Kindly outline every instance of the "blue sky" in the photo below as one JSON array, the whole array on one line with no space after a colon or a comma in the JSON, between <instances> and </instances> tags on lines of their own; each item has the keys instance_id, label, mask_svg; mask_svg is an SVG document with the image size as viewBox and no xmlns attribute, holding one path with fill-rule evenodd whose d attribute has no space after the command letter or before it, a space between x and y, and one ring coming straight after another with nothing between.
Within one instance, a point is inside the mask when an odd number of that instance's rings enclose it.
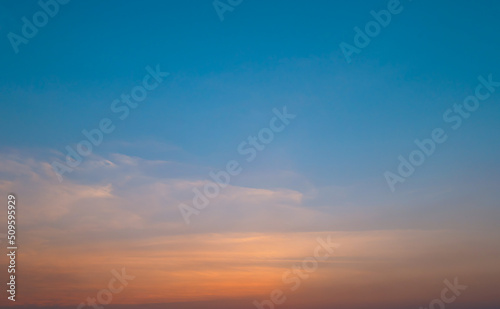
<instances>
[{"instance_id":1,"label":"blue sky","mask_svg":"<svg viewBox=\"0 0 500 309\"><path fill-rule=\"evenodd\" d=\"M296 146L296 162L322 164L348 157L372 165L377 158L383 164L386 155L393 157L413 139L438 125L442 112L455 101L462 99L475 84L477 75L499 72L495 55L499 33L492 26L499 9L493 0L475 4L473 10L464 2L439 2L418 1L403 4L404 9L360 55L354 55L351 65L345 62L338 46L341 41L352 42L353 27L362 26L371 19L370 10L382 9L387 5L382 1L359 2L355 5L321 1L306 5L298 1L284 3L244 2L220 22L210 2L142 3L69 2L27 45L20 45L20 54L14 54L7 38L2 42L2 99L5 103L1 137L6 146L32 146L58 149L79 139L82 128L91 127L109 112L109 102L137 83L145 73L144 66L158 64L172 75L109 139L116 140L137 140L146 138L175 145L201 157L219 157L260 125L274 107L285 104L300 115L296 129L300 137L288 138L289 146ZM3 33L20 32L20 17L38 11L37 2L2 5L12 18L2 24ZM495 109L474 115L468 132L482 129L480 123L495 125ZM279 142L287 142L286 135Z\"/></svg>"},{"instance_id":2,"label":"blue sky","mask_svg":"<svg viewBox=\"0 0 500 309\"><path fill-rule=\"evenodd\" d=\"M403 4L404 9L360 55L354 55L351 65L345 62L338 46L341 41L352 42L353 27L362 26L371 19L370 10L382 9L387 5L382 1L359 2L355 5L321 1L306 5L298 1L284 3L244 2L220 22L210 2L142 3L69 2L27 45L20 45L20 54L14 54L7 38L2 42L2 99L5 103L1 134L3 145L15 147L46 147L56 149L80 140L82 129L93 126L108 113L110 102L137 83L145 73L144 66L158 64L172 75L108 139L113 140L134 140L149 139L177 146L213 165L265 120L273 107L285 104L300 115L294 128L276 142L294 148L294 162L323 181L322 171L333 162L341 162L349 169L329 170L346 176L376 169L376 164L385 165L413 140L438 125L443 111L454 102L466 96L473 86L478 75L499 72L495 55L498 33L493 26L499 7L492 1L475 4L473 10L464 2L439 2L418 1ZM2 24L3 33L20 32L22 16L38 10L36 2L2 5L12 18ZM477 113L464 134L477 133L477 140L485 140L481 130L494 130L496 116L499 109L489 108ZM481 148L491 148L486 142Z\"/></svg>"},{"instance_id":3,"label":"blue sky","mask_svg":"<svg viewBox=\"0 0 500 309\"><path fill-rule=\"evenodd\" d=\"M32 17L40 8L36 1L0 2L0 99L0 150L6 162L19 162L31 168L31 158L42 164L63 159L66 145L73 146L84 138L81 131L96 128L102 118L109 117L117 127L94 151L89 163L66 177L75 186L106 186L110 182L118 195L134 189L130 183L121 188L121 180L137 176L135 185L147 186L174 178L194 182L208 180L208 171L223 169L228 160L244 160L237 150L239 144L269 124L274 109L285 107L297 117L252 162L244 164L244 172L231 184L243 188L275 190L286 197L291 191L303 194L300 203L294 200L290 204L338 217L330 223L316 217L308 224L277 225L277 230L356 230L414 228L435 229L462 226L473 229L496 227L498 193L500 90L492 94L456 131L443 121L443 113L474 93L480 75L500 81L500 34L498 25L499 1L460 1L400 0L404 11L392 17L391 23L348 63L338 45L343 41L353 45L354 27L362 28L373 19L369 11L386 9L388 1L283 1L245 0L220 20L211 1L73 1L61 6L59 11L16 55L7 37L8 32L21 34L22 16ZM397 170L399 154L405 157L415 149L414 140L428 138L436 127L444 128L449 137L394 194L388 188L383 172ZM111 102L141 83L148 67L158 66L170 75L122 122L110 109ZM208 221L193 228L197 232L231 230L211 214ZM93 163L108 160L121 167L117 173L91 168ZM28 185L25 175L5 168L1 175ZM167 167L155 168L155 160L170 162ZM239 212L227 214L232 219L238 218ZM161 218L167 214L155 209Z\"/></svg>"},{"instance_id":4,"label":"blue sky","mask_svg":"<svg viewBox=\"0 0 500 309\"><path fill-rule=\"evenodd\" d=\"M401 2L403 9L379 35L348 64L339 47L340 41L352 44L355 26L362 27L372 19L369 11L386 9L385 1L360 1L355 4L320 1L306 5L299 1L269 3L262 1L243 2L221 22L210 2L145 2L141 4L89 1L70 3L60 7L59 13L15 54L7 39L3 40L1 63L2 99L5 104L0 133L3 148L43 149L64 153L66 145L73 146L83 138L81 130L95 128L102 117L110 117L117 127L93 153L104 156L117 153L149 159L168 160L220 170L228 160L238 158L237 145L267 124L275 107L285 106L298 117L249 167L247 173L278 174L283 171L293 171L315 186L369 186L383 203L391 203L394 195L383 196L388 192L382 172L396 169L399 155L407 156L414 148L413 140L427 138L434 128L443 126L443 112L473 92L479 75L497 74L499 63L495 60L499 35L494 26L499 7L493 0L470 5L465 2ZM491 141L491 133L498 130L498 99L492 97L457 131L447 130L449 137L401 189L444 187L477 172L479 182L494 181L496 177L484 172L498 166L499 146ZM110 110L110 103L142 81L147 66L158 66L172 74L122 122ZM23 3L3 3L3 10L10 14L2 26L3 33L20 32L22 16L30 16L39 9L38 3L28 1ZM253 187L298 187L302 185L266 177L244 184ZM464 180L461 186L467 187L471 181ZM53 154L43 160L54 160ZM197 176L207 178L203 171Z\"/></svg>"}]
</instances>

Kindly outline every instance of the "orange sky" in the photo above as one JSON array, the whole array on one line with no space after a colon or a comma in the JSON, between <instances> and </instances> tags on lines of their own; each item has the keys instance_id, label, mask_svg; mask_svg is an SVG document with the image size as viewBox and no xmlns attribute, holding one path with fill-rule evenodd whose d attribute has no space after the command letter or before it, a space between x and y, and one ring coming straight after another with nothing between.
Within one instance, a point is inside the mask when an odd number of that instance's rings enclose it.
<instances>
[{"instance_id":1,"label":"orange sky","mask_svg":"<svg viewBox=\"0 0 500 309\"><path fill-rule=\"evenodd\" d=\"M18 262L19 301L15 305L58 305L74 307L106 288L113 277L111 271L125 269L127 274L135 276L121 293L114 294L111 306L123 304L155 304L181 302L180 308L236 306L242 308L253 308L252 301L269 299L271 291L281 289L287 299L281 308L336 306L340 308L355 308L372 305L394 307L411 304L426 306L441 293L444 279L452 280L456 277L469 288L459 298L455 304L485 304L497 302L498 279L500 274L498 232L493 226L473 224L454 228L397 229L361 229L355 230L335 229L333 224L349 223L354 226L365 221L369 213L340 213L335 217L301 205L307 196L296 191L279 189L269 190L230 186L215 203L194 219L192 226L185 226L176 207L191 184L188 180L173 180L143 179L142 184L131 188L117 180L110 184L79 184L68 181L56 186L47 166L34 160L4 162L2 169L15 169L24 176L21 180L0 182L0 190L7 192L23 192L18 198L19 251ZM283 274L314 254L318 237L328 239L339 245L333 257L318 263L318 268L300 281L300 286L292 291L294 284L282 281ZM232 215L241 219L236 224L231 221ZM2 297L0 305L11 305ZM4 258L0 267L6 269Z\"/></svg>"}]
</instances>

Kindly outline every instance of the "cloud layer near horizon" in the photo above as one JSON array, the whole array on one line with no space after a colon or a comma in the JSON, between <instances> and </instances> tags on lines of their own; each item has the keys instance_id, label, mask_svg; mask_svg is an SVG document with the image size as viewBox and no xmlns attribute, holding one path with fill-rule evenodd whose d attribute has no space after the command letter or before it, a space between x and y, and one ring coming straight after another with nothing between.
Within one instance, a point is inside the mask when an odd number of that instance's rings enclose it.
<instances>
[{"instance_id":1,"label":"cloud layer near horizon","mask_svg":"<svg viewBox=\"0 0 500 309\"><path fill-rule=\"evenodd\" d=\"M82 168L78 183L68 178L60 184L47 162L17 152L2 154L0 190L6 194L12 192L17 193L19 205L20 271L19 275L24 295L22 304L53 305L76 305L105 287L111 276L110 270L125 267L128 273L136 276L124 293L115 296L114 304L124 303L133 304L228 300L266 299L276 287L286 292L289 305L294 306L308 302L316 307L325 304L362 306L368 303L394 305L425 300L439 292L443 279L458 277L467 284L483 287L462 297L464 302L494 299L494 279L500 272L496 258L500 252L493 229L464 230L447 228L417 229L401 229L396 226L374 230L337 228L334 223L348 220L356 226L374 214L367 211L339 212L325 212L323 207L310 207L311 200L320 199L326 189L310 187L304 192L283 188L268 189L230 185L186 226L179 212L178 203L190 203L192 187L201 187L209 180L192 172L193 167L173 162L144 159L118 154L105 158L94 156ZM282 280L283 273L313 253L317 237L329 237L341 245L336 255L324 263L294 292ZM360 292L364 298L352 302ZM94 177L84 177L86 172Z\"/></svg>"}]
</instances>

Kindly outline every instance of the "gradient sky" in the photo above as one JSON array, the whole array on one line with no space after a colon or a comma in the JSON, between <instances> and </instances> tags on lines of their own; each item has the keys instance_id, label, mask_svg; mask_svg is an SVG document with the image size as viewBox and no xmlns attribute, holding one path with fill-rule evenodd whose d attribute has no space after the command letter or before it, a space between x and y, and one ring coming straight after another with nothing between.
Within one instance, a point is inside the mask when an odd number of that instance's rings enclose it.
<instances>
[{"instance_id":1,"label":"gradient sky","mask_svg":"<svg viewBox=\"0 0 500 309\"><path fill-rule=\"evenodd\" d=\"M266 299L275 288L287 291L287 301L276 308L384 308L388 309L425 307L441 294L443 280L457 278L469 288L449 307L487 309L500 307L497 289L500 277L499 213L500 91L494 93L456 130L442 120L445 111L474 93L480 75L500 81L499 1L460 1L400 0L403 10L348 64L338 45L343 41L353 45L354 27L362 28L374 18L369 13L387 8L387 1L281 1L245 0L220 20L211 1L73 1L59 7L59 12L15 53L6 35L10 32L21 34L22 16L30 18L41 8L36 1L0 1L0 103L0 192L4 198L13 191L19 202L19 281L17 305L73 308L105 287L113 269L125 268L136 277L121 293L114 295L109 308L205 308L255 308L251 301ZM223 170L230 159L240 161L243 171L186 226L177 205L190 203L192 190L210 183L209 172ZM428 138L438 126L446 131L448 139L392 193L383 175L385 171L397 172L399 155L405 157L416 148L413 140ZM116 126L81 164L60 183L50 164L64 161L66 145L73 147L84 138L81 131L93 129L107 116ZM314 252L317 237L329 236L340 245L335 256L320 265L294 293L281 281L282 273ZM237 150L239 144L269 124L274 108L284 108L297 117L250 163ZM170 73L122 122L110 108L111 102L141 83L149 65ZM4 296L0 300L1 307L11 305ZM6 213L0 212L1 227L6 221ZM6 269L7 259L1 259L0 269Z\"/></svg>"}]
</instances>

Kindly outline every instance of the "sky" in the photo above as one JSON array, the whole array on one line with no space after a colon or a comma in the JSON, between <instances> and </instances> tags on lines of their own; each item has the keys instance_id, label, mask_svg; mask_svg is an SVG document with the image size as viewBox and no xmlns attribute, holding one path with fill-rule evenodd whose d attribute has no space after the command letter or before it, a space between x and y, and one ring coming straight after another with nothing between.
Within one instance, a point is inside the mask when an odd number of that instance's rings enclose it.
<instances>
[{"instance_id":1,"label":"sky","mask_svg":"<svg viewBox=\"0 0 500 309\"><path fill-rule=\"evenodd\" d=\"M294 308L398 309L441 307L488 309L500 307L497 289L500 277L499 211L500 121L499 3L495 1L433 1L428 0L320 1L206 0L176 1L0 1L0 192L6 206L9 193L17 199L17 302L8 301L6 291L0 299L1 308L91 308L88 298L109 309L168 308ZM8 283L8 257L0 258L0 278ZM0 213L1 230L7 231L7 205ZM455 280L467 287L454 293L449 284ZM0 233L2 248L6 243L6 233Z\"/></svg>"}]
</instances>

